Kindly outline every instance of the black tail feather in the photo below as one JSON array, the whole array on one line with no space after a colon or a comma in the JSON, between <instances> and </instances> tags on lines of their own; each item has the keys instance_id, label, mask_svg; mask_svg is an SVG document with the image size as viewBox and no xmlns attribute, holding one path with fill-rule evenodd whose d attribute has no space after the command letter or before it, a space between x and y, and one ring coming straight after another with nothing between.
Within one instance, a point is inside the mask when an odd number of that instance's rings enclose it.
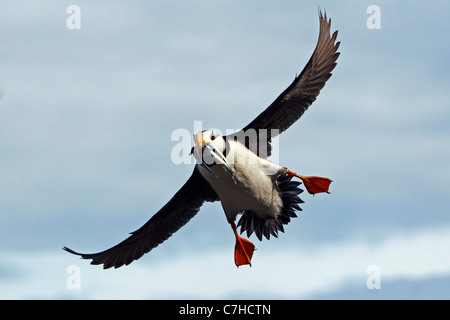
<instances>
[{"instance_id":1,"label":"black tail feather","mask_svg":"<svg viewBox=\"0 0 450 320\"><path fill-rule=\"evenodd\" d=\"M270 240L270 235L278 238L278 231L284 232L283 226L289 223L291 218L297 217L296 212L302 210L298 204L303 202L298 195L304 191L298 187L302 183L298 181L291 181L292 177L285 174L278 176L276 183L276 186L281 196L283 203L283 207L281 213L275 218L260 218L256 213L251 210L244 211L238 223L241 228L241 234L246 230L248 238L254 232L259 240L262 240L262 236Z\"/></svg>"}]
</instances>

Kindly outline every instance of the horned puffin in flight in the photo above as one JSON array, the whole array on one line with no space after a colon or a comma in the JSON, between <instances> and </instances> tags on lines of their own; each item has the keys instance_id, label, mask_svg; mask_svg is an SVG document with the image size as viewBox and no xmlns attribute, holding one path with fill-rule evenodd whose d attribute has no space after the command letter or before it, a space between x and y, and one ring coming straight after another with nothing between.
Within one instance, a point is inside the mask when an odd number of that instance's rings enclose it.
<instances>
[{"instance_id":1,"label":"horned puffin in flight","mask_svg":"<svg viewBox=\"0 0 450 320\"><path fill-rule=\"evenodd\" d=\"M192 175L170 201L154 215L151 219L122 242L104 251L91 254L78 253L66 247L62 249L86 259L92 259L91 264L97 265L102 264L105 269L113 267L117 268L128 264L144 255L163 242L195 216L204 202L220 201L236 240L234 254L234 261L237 266L250 264L255 248L254 244L239 235L245 232L248 238L253 232L260 241L264 237L270 240L270 235L277 237L279 231L284 232L283 226L289 223L291 218L296 217L296 211L301 210L299 206L303 202L298 196L303 190L299 188L301 182L292 178L300 178L309 194L328 192L331 180L323 177L299 175L285 167L267 160L271 153L271 140L295 123L315 100L329 78L339 56L338 50L340 42L336 42L337 31L331 34L331 20L319 10L319 19L320 29L317 44L311 57L302 71L294 80L285 91L280 94L271 105L240 131L229 135L223 136L211 130L200 131L194 136L195 144L191 152L196 161ZM238 215L241 216L236 227L235 221Z\"/></svg>"}]
</instances>

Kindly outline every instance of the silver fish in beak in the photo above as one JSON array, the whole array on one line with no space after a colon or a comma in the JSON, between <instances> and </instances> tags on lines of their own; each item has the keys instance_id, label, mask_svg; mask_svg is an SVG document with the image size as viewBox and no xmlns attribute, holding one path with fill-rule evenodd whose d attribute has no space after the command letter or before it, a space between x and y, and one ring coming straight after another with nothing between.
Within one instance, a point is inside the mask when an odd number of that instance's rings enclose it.
<instances>
[{"instance_id":1,"label":"silver fish in beak","mask_svg":"<svg viewBox=\"0 0 450 320\"><path fill-rule=\"evenodd\" d=\"M230 165L223 154L216 148L212 145L205 142L202 138L202 134L201 132L194 136L195 145L191 152L194 156L199 164L212 174L217 178L217 176L214 172L210 167L215 164L224 165L230 173L233 173L232 169ZM206 148L209 152L205 154ZM205 157L208 159L205 162Z\"/></svg>"},{"instance_id":2,"label":"silver fish in beak","mask_svg":"<svg viewBox=\"0 0 450 320\"><path fill-rule=\"evenodd\" d=\"M231 174L233 173L232 169L230 165L223 154L220 151L210 144L204 144L204 149L209 149L210 151L210 155L213 160L212 164L217 164L225 166L227 169ZM208 169L213 175L217 177L211 168L205 162L202 156L202 166Z\"/></svg>"}]
</instances>

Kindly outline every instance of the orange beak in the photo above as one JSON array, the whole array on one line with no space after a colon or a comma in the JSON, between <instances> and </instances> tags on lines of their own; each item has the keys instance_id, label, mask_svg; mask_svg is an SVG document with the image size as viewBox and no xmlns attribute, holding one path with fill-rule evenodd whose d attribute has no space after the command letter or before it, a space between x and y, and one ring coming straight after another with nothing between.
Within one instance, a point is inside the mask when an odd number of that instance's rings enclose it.
<instances>
[{"instance_id":1,"label":"orange beak","mask_svg":"<svg viewBox=\"0 0 450 320\"><path fill-rule=\"evenodd\" d=\"M201 150L201 147L205 144L203 138L203 132L198 132L195 137L195 148L198 154Z\"/></svg>"}]
</instances>

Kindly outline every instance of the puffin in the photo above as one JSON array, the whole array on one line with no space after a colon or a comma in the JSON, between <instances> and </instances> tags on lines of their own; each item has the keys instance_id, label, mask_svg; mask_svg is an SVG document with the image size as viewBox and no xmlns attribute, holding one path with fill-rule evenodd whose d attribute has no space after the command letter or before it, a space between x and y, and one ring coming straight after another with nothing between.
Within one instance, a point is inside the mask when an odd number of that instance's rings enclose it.
<instances>
[{"instance_id":1,"label":"puffin","mask_svg":"<svg viewBox=\"0 0 450 320\"><path fill-rule=\"evenodd\" d=\"M271 144L272 140L296 122L316 99L326 82L330 77L340 54L338 50L340 42L336 42L338 31L331 34L331 19L319 10L319 34L317 43L312 55L300 74L294 80L270 105L252 121L242 129L232 134L222 135L212 130L204 130L195 134L191 154L195 159L195 164L192 174L178 192L155 214L141 227L120 243L106 250L96 253L80 253L66 247L62 249L85 259L90 259L92 265L103 265L104 269L122 267L140 258L166 240L195 216L205 202L213 202L220 201L227 220L235 236L234 261L236 266L250 265L256 245L241 236L245 232L248 238L254 233L260 242L263 238L278 237L278 232L284 232L284 227L302 210L299 205L304 202L298 195L304 191L298 186L303 184L308 193L314 195L318 193L328 193L332 179L318 176L304 176L269 160L272 150Z\"/></svg>"}]
</instances>

